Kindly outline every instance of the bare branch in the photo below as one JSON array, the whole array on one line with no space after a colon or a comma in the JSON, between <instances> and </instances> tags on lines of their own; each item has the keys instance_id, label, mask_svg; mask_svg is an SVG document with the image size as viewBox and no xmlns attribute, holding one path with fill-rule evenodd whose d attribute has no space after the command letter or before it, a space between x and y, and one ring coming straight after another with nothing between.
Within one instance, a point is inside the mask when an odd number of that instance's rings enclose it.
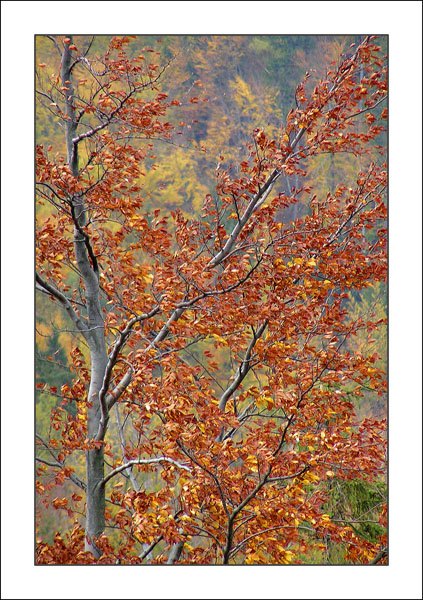
<instances>
[{"instance_id":1,"label":"bare branch","mask_svg":"<svg viewBox=\"0 0 423 600\"><path fill-rule=\"evenodd\" d=\"M263 486L267 483L272 470L272 466L270 466L264 476L262 480L260 480L251 492L244 499L233 511L230 515L228 519L228 525L226 539L226 543L223 560L223 564L228 564L232 548L233 537L233 533L234 521L236 517L243 509L257 494Z\"/></svg>"},{"instance_id":2,"label":"bare branch","mask_svg":"<svg viewBox=\"0 0 423 600\"><path fill-rule=\"evenodd\" d=\"M369 111L373 109L386 99L388 98L388 97L387 93L386 95L381 98L381 99L371 106L346 117L347 118L343 119L345 121L351 118L353 118L359 115Z\"/></svg>"},{"instance_id":3,"label":"bare branch","mask_svg":"<svg viewBox=\"0 0 423 600\"><path fill-rule=\"evenodd\" d=\"M113 369L118 360L124 360L118 358L120 352L124 346L132 331L135 324L152 317L159 312L160 308L156 306L149 312L132 318L128 323L124 330L120 332L108 360L106 367L102 385L99 394L99 400L101 411L101 417L98 432L96 438L98 440L102 440L105 433L109 411L119 398L131 382L133 371L132 366L128 363L129 368L117 386L107 395L109 387Z\"/></svg>"},{"instance_id":4,"label":"bare branch","mask_svg":"<svg viewBox=\"0 0 423 600\"><path fill-rule=\"evenodd\" d=\"M191 468L173 459L166 457L157 457L159 458L143 459L134 459L110 472L103 480L102 483L104 485L111 479L116 475L125 470L131 467L136 465L147 464L155 464L165 462L172 464L181 469L191 472L192 470Z\"/></svg>"},{"instance_id":5,"label":"bare branch","mask_svg":"<svg viewBox=\"0 0 423 600\"><path fill-rule=\"evenodd\" d=\"M56 39L52 36L50 35L45 36L51 41L53 42L56 47L57 50L61 58L62 54L62 49L61 49L59 44Z\"/></svg>"},{"instance_id":6,"label":"bare branch","mask_svg":"<svg viewBox=\"0 0 423 600\"><path fill-rule=\"evenodd\" d=\"M264 185L253 197L250 201L243 215L237 222L229 237L220 252L210 260L207 266L210 268L217 266L226 258L231 251L242 230L253 213L264 200L270 192L276 180L280 176L281 172L275 169L270 175Z\"/></svg>"},{"instance_id":7,"label":"bare branch","mask_svg":"<svg viewBox=\"0 0 423 600\"><path fill-rule=\"evenodd\" d=\"M310 468L308 465L296 473L292 474L293 475L283 476L274 477L270 478L270 476L267 481L270 483L272 482L276 482L288 480L293 479L303 474L308 471Z\"/></svg>"},{"instance_id":8,"label":"bare branch","mask_svg":"<svg viewBox=\"0 0 423 600\"><path fill-rule=\"evenodd\" d=\"M47 282L36 272L36 281L40 287L36 286L37 290L46 292L58 300L62 305L77 328L79 332L83 334L84 338L89 342L91 338L91 333L87 326L78 315L73 308L69 299L65 295L52 285Z\"/></svg>"},{"instance_id":9,"label":"bare branch","mask_svg":"<svg viewBox=\"0 0 423 600\"><path fill-rule=\"evenodd\" d=\"M125 460L128 460L127 454L125 449L126 445L124 434L123 427L121 423L118 404L116 404L115 407L116 419L118 427L122 453ZM139 492L140 488L138 483L134 477L132 468L129 468L129 476L133 487L136 492Z\"/></svg>"},{"instance_id":10,"label":"bare branch","mask_svg":"<svg viewBox=\"0 0 423 600\"><path fill-rule=\"evenodd\" d=\"M267 179L265 183L253 197L250 201L243 215L237 222L235 226L221 251L214 257L210 261L207 266L209 268L215 267L219 264L228 256L232 249L242 230L252 215L263 203L271 191L275 182L282 173L282 170L274 169ZM306 129L302 129L297 134L291 145L291 151L291 155L305 133Z\"/></svg>"},{"instance_id":11,"label":"bare branch","mask_svg":"<svg viewBox=\"0 0 423 600\"><path fill-rule=\"evenodd\" d=\"M72 142L75 148L80 141L91 137L100 131L108 127L112 123L115 116L119 114L119 113L131 97L143 89L153 86L160 78L165 70L167 69L171 61L162 68L162 69L154 79L144 84L134 86L122 100L119 100L119 105L106 116L105 114L106 120L95 127L73 138ZM83 60L89 64L89 62L85 57Z\"/></svg>"},{"instance_id":12,"label":"bare branch","mask_svg":"<svg viewBox=\"0 0 423 600\"><path fill-rule=\"evenodd\" d=\"M54 459L55 460L54 464L39 457L36 457L36 461L45 464L49 466L60 468L62 471L65 467L64 463L60 461L44 439L37 433L35 436ZM76 476L72 474L67 476L78 486L86 492L86 484Z\"/></svg>"},{"instance_id":13,"label":"bare branch","mask_svg":"<svg viewBox=\"0 0 423 600\"><path fill-rule=\"evenodd\" d=\"M225 391L222 395L219 402L219 408L224 411L227 403L230 397L239 386L248 373L251 368L251 353L258 339L261 337L267 326L268 322L267 319L253 335L253 337L249 344L243 359L238 368L238 371L232 383Z\"/></svg>"},{"instance_id":14,"label":"bare branch","mask_svg":"<svg viewBox=\"0 0 423 600\"><path fill-rule=\"evenodd\" d=\"M53 462L48 461L39 457L36 457L35 460L40 463L49 466L63 470L64 466L64 465L58 462L53 463ZM86 484L73 474L69 474L68 476L70 480L74 483L85 492L86 492Z\"/></svg>"}]
</instances>

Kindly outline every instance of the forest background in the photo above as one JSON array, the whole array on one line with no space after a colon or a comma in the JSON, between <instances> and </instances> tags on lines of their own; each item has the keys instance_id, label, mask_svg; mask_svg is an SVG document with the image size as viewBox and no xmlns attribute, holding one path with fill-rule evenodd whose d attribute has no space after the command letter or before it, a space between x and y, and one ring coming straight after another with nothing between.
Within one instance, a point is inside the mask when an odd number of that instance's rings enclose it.
<instances>
[{"instance_id":1,"label":"forest background","mask_svg":"<svg viewBox=\"0 0 423 600\"><path fill-rule=\"evenodd\" d=\"M229 140L234 153L234 162L245 141L239 130L247 135L257 126L264 125L272 128L290 107L288 99L292 98L294 88L304 71L324 65L331 52L339 53L339 47L355 41L354 36L337 37L329 36L318 36L311 38L293 36L289 44L269 44L270 38L256 36L239 38L243 52L237 55L237 62L225 60L225 51L230 53L230 44L225 48L224 38L170 38L161 35L162 47L166 50L176 40L180 42L186 41L198 50L200 39L207 40L203 47L203 53L215 52L220 58L218 77L204 76L204 67L201 63L201 52L196 51L197 64L183 63L179 65L179 82L191 84L193 66L200 73L202 86L199 90L203 96L210 97L213 93L218 98L225 94L225 102L213 102L214 113L210 119L210 105L206 107L208 120L195 118L199 123L194 123L189 111L182 121L186 124L181 126L181 145L197 148L203 144L209 151L209 155L193 150L186 152L176 148L176 160L170 163L162 176L164 204L174 204L188 212L198 209L190 200L193 196L186 182L193 179L193 175L207 170L202 168L208 156L213 160L219 139ZM52 350L48 346L50 338L42 338L50 332L48 319L41 313L40 324L41 335L35 353L42 359ZM330 186L330 177L342 168L347 175L349 164L329 164L322 167L317 185ZM67 337L58 333L54 342L54 351L66 348ZM55 373L59 384L67 376L64 369ZM263 123L249 121L252 114L263 116ZM158 182L157 175L153 173L147 185L156 186ZM376 407L363 406L363 411L384 410L384 406ZM50 135L41 122L39 134L42 139L43 134ZM206 188L211 184L205 179L195 183ZM53 403L54 397L44 395L42 402ZM383 356L386 345L386 340L379 340ZM273 86L275 80L283 80L283 85ZM230 42L236 39L231 36L225 40ZM149 41L155 42L158 36L153 36ZM187 159L190 155L194 157L191 162ZM278 72L282 65L285 72ZM383 302L379 308L384 311ZM282 42L284 38L275 38ZM161 155L161 164L165 163ZM157 153L164 151L158 148Z\"/></svg>"}]
</instances>

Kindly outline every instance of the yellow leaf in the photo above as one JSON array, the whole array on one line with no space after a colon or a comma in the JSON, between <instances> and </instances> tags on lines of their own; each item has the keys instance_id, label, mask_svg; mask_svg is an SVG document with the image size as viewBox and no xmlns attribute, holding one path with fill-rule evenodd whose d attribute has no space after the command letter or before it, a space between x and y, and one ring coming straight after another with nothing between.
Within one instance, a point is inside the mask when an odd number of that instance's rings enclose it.
<instances>
[{"instance_id":1,"label":"yellow leaf","mask_svg":"<svg viewBox=\"0 0 423 600\"><path fill-rule=\"evenodd\" d=\"M269 410L274 407L274 402L273 398L268 397L264 398L266 399L267 405L267 409Z\"/></svg>"},{"instance_id":2,"label":"yellow leaf","mask_svg":"<svg viewBox=\"0 0 423 600\"><path fill-rule=\"evenodd\" d=\"M291 562L293 557L293 553L291 551L285 550L282 546L278 545L278 549L280 552L280 559L283 564L287 564Z\"/></svg>"},{"instance_id":3,"label":"yellow leaf","mask_svg":"<svg viewBox=\"0 0 423 600\"><path fill-rule=\"evenodd\" d=\"M257 555L254 553L249 553L245 559L245 563L248 564L253 564L257 558Z\"/></svg>"},{"instance_id":4,"label":"yellow leaf","mask_svg":"<svg viewBox=\"0 0 423 600\"><path fill-rule=\"evenodd\" d=\"M274 401L271 397L267 396L259 396L256 400L256 405L259 407L266 407L269 411L274 405Z\"/></svg>"},{"instance_id":5,"label":"yellow leaf","mask_svg":"<svg viewBox=\"0 0 423 600\"><path fill-rule=\"evenodd\" d=\"M247 457L247 458L245 461L245 466L252 468L257 466L257 459L255 456L251 455Z\"/></svg>"},{"instance_id":6,"label":"yellow leaf","mask_svg":"<svg viewBox=\"0 0 423 600\"><path fill-rule=\"evenodd\" d=\"M228 343L224 338L217 334L212 334L212 337L218 341L219 342L225 344L223 345L228 345Z\"/></svg>"}]
</instances>

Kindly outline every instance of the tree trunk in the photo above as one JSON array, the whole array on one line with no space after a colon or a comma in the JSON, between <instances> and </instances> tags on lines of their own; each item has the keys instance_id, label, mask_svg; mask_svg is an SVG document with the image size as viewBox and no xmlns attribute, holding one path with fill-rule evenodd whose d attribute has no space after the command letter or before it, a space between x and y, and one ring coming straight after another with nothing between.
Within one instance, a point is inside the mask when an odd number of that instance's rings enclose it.
<instances>
[{"instance_id":1,"label":"tree trunk","mask_svg":"<svg viewBox=\"0 0 423 600\"><path fill-rule=\"evenodd\" d=\"M108 358L104 330L104 322L100 299L98 268L87 234L84 230L87 220L84 198L76 194L72 202L72 215L75 224L74 233L74 247L78 268L84 284L88 318L88 343L90 352L91 372L87 416L89 442L97 439L102 415L99 397L99 393L102 387ZM102 446L88 450L86 454L86 475L87 479L86 502L87 503L85 549L92 552L97 559L102 553L97 547L94 539L103 533L105 525L105 487L103 483L104 475L104 450ZM71 41L64 45L61 70L62 85L67 88L66 97L66 112L69 118L66 124L67 161L73 176L79 178L78 153L78 145L72 141L76 138L77 122L73 106L74 96L72 81L72 56L69 47L72 43L72 36L68 36ZM104 425L103 432L98 441L103 442L106 428Z\"/></svg>"},{"instance_id":2,"label":"tree trunk","mask_svg":"<svg viewBox=\"0 0 423 600\"><path fill-rule=\"evenodd\" d=\"M184 546L184 542L179 542L175 544L174 544L170 553L169 556L167 563L169 565L174 564L174 563L179 561Z\"/></svg>"},{"instance_id":3,"label":"tree trunk","mask_svg":"<svg viewBox=\"0 0 423 600\"><path fill-rule=\"evenodd\" d=\"M86 475L87 485L86 498L87 502L85 536L85 549L92 552L97 559L102 554L95 544L94 539L103 533L105 525L105 487L103 483L104 475L104 446L86 451ZM102 386L107 360L107 356L104 339L104 329L100 329L103 333L103 347L96 352L91 351L91 378L89 394L88 423L88 440L95 439L100 426L101 411L99 401L99 393Z\"/></svg>"}]
</instances>

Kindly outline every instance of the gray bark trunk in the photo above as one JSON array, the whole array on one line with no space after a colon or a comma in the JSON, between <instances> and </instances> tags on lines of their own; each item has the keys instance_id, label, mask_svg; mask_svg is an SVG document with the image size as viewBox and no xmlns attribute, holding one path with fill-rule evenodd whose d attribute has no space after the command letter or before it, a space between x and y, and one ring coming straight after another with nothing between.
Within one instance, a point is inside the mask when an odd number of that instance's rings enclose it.
<instances>
[{"instance_id":1,"label":"gray bark trunk","mask_svg":"<svg viewBox=\"0 0 423 600\"><path fill-rule=\"evenodd\" d=\"M99 448L90 450L86 454L86 473L87 487L86 498L87 504L85 549L91 551L97 559L101 554L93 540L103 533L105 525L105 487L103 483L104 475L104 446ZM99 392L102 386L107 360L107 356L104 338L104 328L95 330L102 333L103 339L103 345L96 351L91 351L91 380L89 393L88 424L88 436L89 440L95 439L99 429L101 414L99 402Z\"/></svg>"},{"instance_id":2,"label":"gray bark trunk","mask_svg":"<svg viewBox=\"0 0 423 600\"><path fill-rule=\"evenodd\" d=\"M100 300L97 264L91 264L83 228L86 223L86 209L83 197L75 197L73 203L73 215L75 223L74 234L74 248L79 271L84 282L88 317L88 342L90 351L91 369L91 377L88 398L88 440L95 440L99 431L101 412L99 393L102 387L108 358L105 338L103 317ZM97 559L101 554L95 543L94 539L103 533L105 525L105 487L103 483L104 475L104 448L102 446L86 452L86 472L87 480L86 503L87 504L85 549L93 553ZM66 97L66 113L70 118L66 123L66 140L68 164L74 177L79 177L78 156L78 145L72 141L76 138L77 123L73 105L74 95L73 86L71 82L72 56L69 48L70 43L64 45L61 70L62 85L67 88ZM103 434L100 441L104 438Z\"/></svg>"},{"instance_id":3,"label":"gray bark trunk","mask_svg":"<svg viewBox=\"0 0 423 600\"><path fill-rule=\"evenodd\" d=\"M184 542L179 542L175 544L174 545L169 555L169 557L167 563L169 565L174 564L174 563L179 561L184 546Z\"/></svg>"}]
</instances>

